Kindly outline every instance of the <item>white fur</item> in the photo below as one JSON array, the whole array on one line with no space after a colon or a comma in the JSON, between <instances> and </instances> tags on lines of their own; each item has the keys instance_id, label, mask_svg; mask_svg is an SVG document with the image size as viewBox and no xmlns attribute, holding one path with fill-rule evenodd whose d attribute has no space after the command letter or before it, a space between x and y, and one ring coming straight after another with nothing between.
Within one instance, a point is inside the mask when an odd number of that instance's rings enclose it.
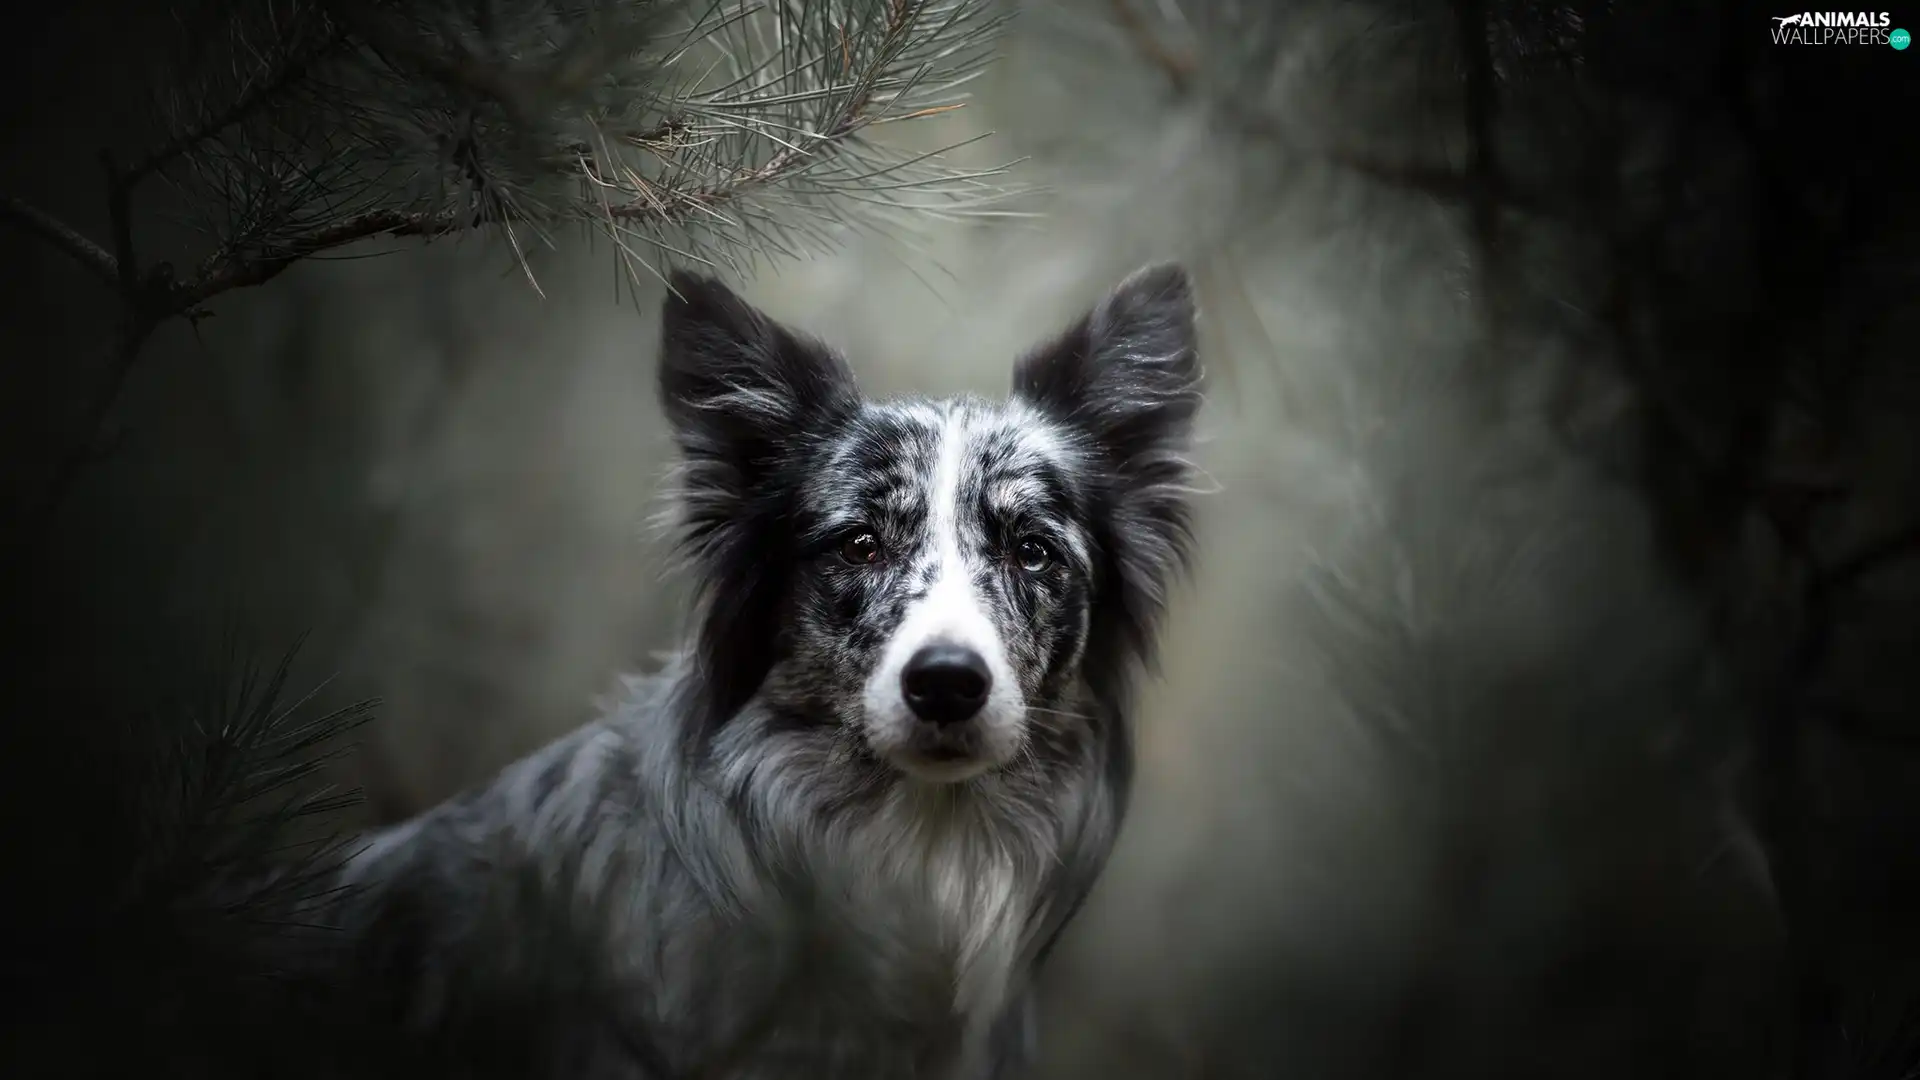
<instances>
[{"instance_id":1,"label":"white fur","mask_svg":"<svg viewBox=\"0 0 1920 1080\"><path fill-rule=\"evenodd\" d=\"M945 413L929 502L927 558L932 559L937 573L926 594L912 604L888 643L867 684L863 701L868 735L877 752L913 777L934 782L963 782L1013 759L1025 736L1025 701L1002 641L972 580L979 560L969 558L963 542L959 496L970 436L965 411L956 409ZM975 650L985 662L992 678L987 701L975 721L982 736L982 754L957 762L929 762L906 752L907 737L916 721L902 691L902 670L916 651L934 644L954 644Z\"/></svg>"}]
</instances>

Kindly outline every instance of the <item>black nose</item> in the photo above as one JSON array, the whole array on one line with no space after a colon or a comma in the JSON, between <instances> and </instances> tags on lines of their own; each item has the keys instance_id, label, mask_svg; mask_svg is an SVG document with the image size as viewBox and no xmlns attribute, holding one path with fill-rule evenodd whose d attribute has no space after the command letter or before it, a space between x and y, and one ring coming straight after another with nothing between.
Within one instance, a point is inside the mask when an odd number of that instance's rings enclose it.
<instances>
[{"instance_id":1,"label":"black nose","mask_svg":"<svg viewBox=\"0 0 1920 1080\"><path fill-rule=\"evenodd\" d=\"M910 657L902 673L902 689L909 707L920 718L939 725L957 724L974 716L985 703L991 684L991 675L982 657L971 649L954 645L933 645L922 648Z\"/></svg>"}]
</instances>

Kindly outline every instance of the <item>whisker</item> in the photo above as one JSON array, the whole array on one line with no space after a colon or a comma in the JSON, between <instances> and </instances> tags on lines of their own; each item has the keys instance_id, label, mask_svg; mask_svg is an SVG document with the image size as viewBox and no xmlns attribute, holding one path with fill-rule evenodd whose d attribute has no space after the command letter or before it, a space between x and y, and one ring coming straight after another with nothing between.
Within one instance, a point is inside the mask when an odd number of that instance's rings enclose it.
<instances>
[{"instance_id":1,"label":"whisker","mask_svg":"<svg viewBox=\"0 0 1920 1080\"><path fill-rule=\"evenodd\" d=\"M1036 713L1086 722L1092 722L1097 718L1092 715L1065 710L1047 708L1038 706L1028 705L1026 708L1028 712Z\"/></svg>"},{"instance_id":2,"label":"whisker","mask_svg":"<svg viewBox=\"0 0 1920 1080\"><path fill-rule=\"evenodd\" d=\"M1042 766L1038 751L1037 740L1028 739L1023 742L1021 754L1026 760L1029 766L1037 772L1041 770Z\"/></svg>"}]
</instances>

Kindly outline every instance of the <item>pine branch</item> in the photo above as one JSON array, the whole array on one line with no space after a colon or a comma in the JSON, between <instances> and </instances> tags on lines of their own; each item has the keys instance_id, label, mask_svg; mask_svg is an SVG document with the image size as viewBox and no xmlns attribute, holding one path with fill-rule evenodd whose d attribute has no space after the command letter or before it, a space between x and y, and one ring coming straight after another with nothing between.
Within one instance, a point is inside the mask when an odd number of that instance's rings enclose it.
<instances>
[{"instance_id":1,"label":"pine branch","mask_svg":"<svg viewBox=\"0 0 1920 1080\"><path fill-rule=\"evenodd\" d=\"M540 105L564 100L588 90L595 78L623 57L644 46L655 28L647 22L619 28L612 32L575 32L552 60L527 70L495 64L460 41L449 42L452 55L444 55L391 28L372 5L345 0L332 5L332 10L352 28L353 36L387 57L404 59L405 64L451 87L459 88L508 108L522 121L530 119Z\"/></svg>"},{"instance_id":2,"label":"pine branch","mask_svg":"<svg viewBox=\"0 0 1920 1080\"><path fill-rule=\"evenodd\" d=\"M149 152L126 171L125 178L128 185L135 185L149 176L159 173L205 144L252 117L309 74L314 66L349 40L338 27L329 27L316 48L305 54L292 57L272 70L267 77L255 82L222 110L178 132L164 143Z\"/></svg>"},{"instance_id":3,"label":"pine branch","mask_svg":"<svg viewBox=\"0 0 1920 1080\"><path fill-rule=\"evenodd\" d=\"M900 155L867 137L881 124L936 117L965 106L964 86L990 58L989 45L1006 18L987 0L704 0L634 0L613 4L406 5L377 0L289 0L269 6L211 4L222 33L191 29L196 51L219 41L226 54L193 56L156 97L181 115L166 123L172 133L126 168L106 160L111 243L105 246L17 197L0 192L0 216L40 237L118 293L117 339L70 448L58 456L40 514L51 517L97 450L99 434L153 330L178 316L197 321L225 293L268 283L301 261L378 238L425 240L483 229L501 236L536 289L526 250L566 225L588 226L611 241L631 280L656 271L643 250L704 263L793 251L796 232L823 243L844 209L942 216L968 213L1003 196L996 167L972 172L945 165L944 152ZM155 176L175 187L187 207L212 217L213 252L179 276L170 262L140 263L134 250L134 193ZM226 93L208 86L229 65L237 85Z\"/></svg>"},{"instance_id":4,"label":"pine branch","mask_svg":"<svg viewBox=\"0 0 1920 1080\"><path fill-rule=\"evenodd\" d=\"M612 177L600 174L583 153L582 171L599 188L631 187L633 194L621 202L603 202L599 212L617 229L701 223L719 213L723 207L777 183L839 147L866 126L880 119L874 106L878 79L868 72L857 85L859 89L828 130L815 133L809 147L789 142L762 165L741 169L715 183L685 190L654 184L635 173ZM267 283L301 260L344 246L380 237L433 239L488 225L537 224L537 217L501 203L472 214L394 210L369 211L332 224L293 241L280 250L259 254L223 253L214 257L194 277L171 285L158 300L163 317L184 313L226 292ZM425 66L451 82L510 102L525 102L537 96L534 87L557 88L579 81L584 58L605 50L597 48L556 61L548 78L518 79L480 63L422 59ZM882 55L900 47L921 5L893 0L881 42ZM632 138L637 145L658 145L687 130L691 121L672 119ZM956 104L920 110L890 119L919 119L960 106Z\"/></svg>"},{"instance_id":5,"label":"pine branch","mask_svg":"<svg viewBox=\"0 0 1920 1080\"><path fill-rule=\"evenodd\" d=\"M935 5L907 0L887 0L864 67L849 71L844 95L822 128L777 138L776 150L763 162L742 162L706 183L684 187L642 174L605 149L574 143L577 174L596 196L590 208L616 236L663 228L726 225L726 209L820 165L874 124L933 117L963 106L963 102L940 103L905 111L888 110L903 93L895 65L920 34L945 44L944 36L980 14L977 4L950 5L943 18ZM550 219L515 200L497 200L474 210L371 208L252 250L228 243L189 278L153 283L145 298L146 316L156 321L192 312L226 292L267 283L299 261L356 243L381 237L432 239L487 226L544 225ZM466 50L449 59L418 45L369 15L348 19L353 35L445 84L502 103L521 115L529 115L542 101L567 97L585 85L596 65L631 48L640 34L604 38L581 34L552 61L530 73L492 65ZM751 94L707 94L687 101L685 115L672 116L625 139L628 144L664 157L719 136L709 112L754 102ZM148 158L125 177L134 182L193 145L233 126L276 87L284 89L304 67L295 67ZM850 61L852 45L842 27L839 51ZM716 21L715 30L738 18Z\"/></svg>"},{"instance_id":6,"label":"pine branch","mask_svg":"<svg viewBox=\"0 0 1920 1080\"><path fill-rule=\"evenodd\" d=\"M130 1037L156 1040L142 1049L165 1061L167 1046L198 1051L194 1029L173 1030L173 1020L215 1022L230 1006L251 1001L314 937L349 842L331 836L327 818L351 802L352 795L314 786L321 765L339 754L337 741L368 718L369 702L323 712L312 708L314 694L289 694L292 650L271 667L258 668L230 641L203 684L186 686L186 694L128 714L89 687L62 699L83 730L66 732L33 769L52 769L59 784L90 793L83 807L61 807L25 827L36 836L19 851L27 872L41 882L26 895L33 914L9 945L9 982L35 990L28 1021L69 1029L107 1014L118 1017ZM122 665L107 683L130 677Z\"/></svg>"}]
</instances>

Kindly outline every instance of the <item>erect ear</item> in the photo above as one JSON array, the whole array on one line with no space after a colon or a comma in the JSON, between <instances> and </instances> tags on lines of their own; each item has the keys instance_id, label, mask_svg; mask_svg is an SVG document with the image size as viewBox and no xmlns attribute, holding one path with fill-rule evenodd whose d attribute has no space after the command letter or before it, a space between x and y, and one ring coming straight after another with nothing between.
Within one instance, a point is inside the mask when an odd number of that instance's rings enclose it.
<instances>
[{"instance_id":1,"label":"erect ear","mask_svg":"<svg viewBox=\"0 0 1920 1080\"><path fill-rule=\"evenodd\" d=\"M1191 542L1190 496L1194 469L1188 457L1194 419L1201 403L1201 375L1196 346L1194 301L1188 276L1182 267L1169 263L1146 266L1126 278L1067 331L1018 360L1014 376L1014 393L1079 435L1094 456L1098 527L1110 564L1100 603L1119 636L1105 649L1107 662L1119 662L1127 652L1143 658L1151 653L1153 629L1172 578L1185 567Z\"/></svg>"},{"instance_id":2,"label":"erect ear","mask_svg":"<svg viewBox=\"0 0 1920 1080\"><path fill-rule=\"evenodd\" d=\"M716 279L676 271L663 307L658 393L682 457L677 496L681 549L698 564L704 607L696 648L703 669L708 725L724 720L757 689L772 661L773 641L754 636L758 629L770 626L785 586L779 575L787 512L778 473L796 459L810 436L858 401L851 374L840 357L824 345L780 326Z\"/></svg>"},{"instance_id":3,"label":"erect ear","mask_svg":"<svg viewBox=\"0 0 1920 1080\"><path fill-rule=\"evenodd\" d=\"M768 477L819 422L847 406L855 398L851 374L842 360L826 346L780 326L716 279L680 271L671 275L662 317L662 343L658 372L660 400L683 458L683 540L697 554L741 512Z\"/></svg>"}]
</instances>

